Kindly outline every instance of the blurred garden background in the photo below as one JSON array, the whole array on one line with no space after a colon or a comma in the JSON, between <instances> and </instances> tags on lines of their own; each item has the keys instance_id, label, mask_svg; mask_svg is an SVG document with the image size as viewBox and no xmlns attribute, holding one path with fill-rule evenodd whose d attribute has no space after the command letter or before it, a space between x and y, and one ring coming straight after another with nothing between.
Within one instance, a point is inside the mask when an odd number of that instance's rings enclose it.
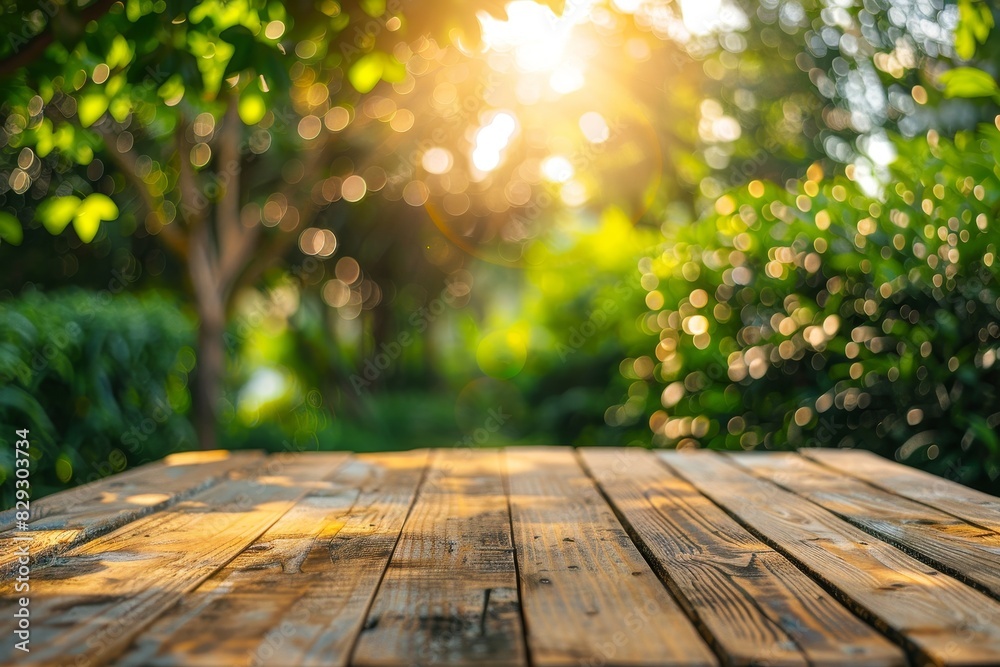
<instances>
[{"instance_id":1,"label":"blurred garden background","mask_svg":"<svg viewBox=\"0 0 1000 667\"><path fill-rule=\"evenodd\" d=\"M482 0L0 0L0 327L0 470L5 508L12 503L15 429L30 428L35 489L48 492L90 481L181 450L222 447L282 451L550 444L769 449L860 447L996 493L1000 474L1000 288L997 255L1000 196L1000 46L993 3L978 0Z\"/></svg>"}]
</instances>

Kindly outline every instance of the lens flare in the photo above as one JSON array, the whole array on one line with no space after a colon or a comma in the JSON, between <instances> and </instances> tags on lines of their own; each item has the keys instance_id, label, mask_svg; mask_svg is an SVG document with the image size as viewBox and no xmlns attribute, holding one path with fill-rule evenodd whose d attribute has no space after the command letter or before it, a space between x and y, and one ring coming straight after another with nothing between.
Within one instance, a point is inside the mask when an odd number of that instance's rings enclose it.
<instances>
[{"instance_id":1,"label":"lens flare","mask_svg":"<svg viewBox=\"0 0 1000 667\"><path fill-rule=\"evenodd\" d=\"M488 49L500 51L512 51L519 69L526 72L550 71L556 68L564 55L568 34L568 28L549 8L527 0L518 0L507 5L508 21L500 21L484 14L479 15L483 30L483 40Z\"/></svg>"},{"instance_id":2,"label":"lens flare","mask_svg":"<svg viewBox=\"0 0 1000 667\"><path fill-rule=\"evenodd\" d=\"M572 165L568 159L562 156L557 155L548 157L542 162L541 171L544 177L551 182L564 183L570 180L574 175L574 170Z\"/></svg>"},{"instance_id":3,"label":"lens flare","mask_svg":"<svg viewBox=\"0 0 1000 667\"><path fill-rule=\"evenodd\" d=\"M513 115L507 112L497 112L490 121L476 132L472 158L473 166L480 172L487 173L496 169L502 161L502 153L509 143L517 127L517 123Z\"/></svg>"},{"instance_id":4,"label":"lens flare","mask_svg":"<svg viewBox=\"0 0 1000 667\"><path fill-rule=\"evenodd\" d=\"M453 162L451 153L447 149L440 147L434 147L427 150L423 155L421 162L424 169L429 173L439 175L446 173L451 169Z\"/></svg>"}]
</instances>

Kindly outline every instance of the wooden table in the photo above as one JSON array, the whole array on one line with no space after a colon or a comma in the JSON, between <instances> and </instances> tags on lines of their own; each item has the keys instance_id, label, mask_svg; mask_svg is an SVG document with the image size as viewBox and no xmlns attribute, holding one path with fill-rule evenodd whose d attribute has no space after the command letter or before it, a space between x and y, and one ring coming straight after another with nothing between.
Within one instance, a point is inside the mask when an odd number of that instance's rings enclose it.
<instances>
[{"instance_id":1,"label":"wooden table","mask_svg":"<svg viewBox=\"0 0 1000 667\"><path fill-rule=\"evenodd\" d=\"M1000 664L1000 500L863 452L827 450L755 454L653 452L640 449L511 448L503 451L462 449L375 454L311 453L281 455L211 452L180 455L32 503L28 531L17 531L13 513L0 514L2 664L103 665L535 665L541 667L623 665L805 665ZM14 616L30 595L30 654L15 649ZM18 590L18 550L31 549L30 592Z\"/></svg>"}]
</instances>

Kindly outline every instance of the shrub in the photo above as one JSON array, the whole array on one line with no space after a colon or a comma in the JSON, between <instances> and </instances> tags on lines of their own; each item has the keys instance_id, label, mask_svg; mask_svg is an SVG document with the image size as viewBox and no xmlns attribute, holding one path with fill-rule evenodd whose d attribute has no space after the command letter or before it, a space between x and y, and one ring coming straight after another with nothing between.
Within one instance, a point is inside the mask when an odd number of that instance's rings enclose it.
<instances>
[{"instance_id":1,"label":"shrub","mask_svg":"<svg viewBox=\"0 0 1000 667\"><path fill-rule=\"evenodd\" d=\"M680 232L650 267L648 279L659 282L646 302L658 308L647 316L647 325L658 333L656 382L662 383L662 405L649 416L655 443L733 449L790 449L805 446L862 447L986 489L1000 473L1000 441L995 430L1000 421L1000 366L996 362L1000 331L996 225L1000 183L994 156L1000 153L1000 132L991 126L944 141L931 132L927 139L900 143L890 179L879 196L869 196L850 175L826 178L816 164L805 178L785 188L756 181L717 200L713 213Z\"/></svg>"},{"instance_id":2,"label":"shrub","mask_svg":"<svg viewBox=\"0 0 1000 667\"><path fill-rule=\"evenodd\" d=\"M0 478L4 491L4 506L12 505L13 485L3 483L13 476L15 430L29 428L32 448L31 479L32 497L97 479L194 444L193 432L184 416L190 404L186 378L194 363L192 322L181 314L173 302L160 295L133 296L70 290L47 295L35 291L0 305Z\"/></svg>"}]
</instances>

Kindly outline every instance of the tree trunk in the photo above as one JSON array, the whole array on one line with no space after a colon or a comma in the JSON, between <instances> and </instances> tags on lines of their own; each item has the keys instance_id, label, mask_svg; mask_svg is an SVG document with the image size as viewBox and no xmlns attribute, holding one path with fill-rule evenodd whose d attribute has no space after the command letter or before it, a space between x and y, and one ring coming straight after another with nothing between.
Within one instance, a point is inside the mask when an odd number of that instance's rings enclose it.
<instances>
[{"instance_id":1,"label":"tree trunk","mask_svg":"<svg viewBox=\"0 0 1000 667\"><path fill-rule=\"evenodd\" d=\"M218 407L222 392L225 366L225 357L224 336L225 324L224 317L201 313L198 336L197 362L194 397L194 425L199 444L202 449L214 449L218 448L217 439Z\"/></svg>"},{"instance_id":2,"label":"tree trunk","mask_svg":"<svg viewBox=\"0 0 1000 667\"><path fill-rule=\"evenodd\" d=\"M189 269L199 320L197 359L194 393L194 426L201 449L217 449L217 437L218 404L222 393L225 364L225 351L224 338L226 318L225 305L225 296L216 276L214 256L214 244L206 226L191 231Z\"/></svg>"}]
</instances>

